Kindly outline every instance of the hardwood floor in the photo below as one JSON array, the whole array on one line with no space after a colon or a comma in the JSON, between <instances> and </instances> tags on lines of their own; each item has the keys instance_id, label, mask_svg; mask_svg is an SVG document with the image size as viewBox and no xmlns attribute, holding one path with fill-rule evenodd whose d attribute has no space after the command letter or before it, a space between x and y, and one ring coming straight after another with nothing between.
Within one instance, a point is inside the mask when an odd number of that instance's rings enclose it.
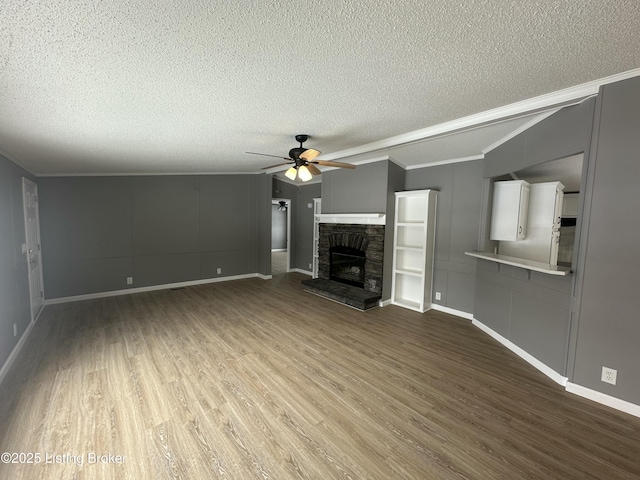
<instances>
[{"instance_id":1,"label":"hardwood floor","mask_svg":"<svg viewBox=\"0 0 640 480\"><path fill-rule=\"evenodd\" d=\"M640 479L640 420L570 394L463 319L437 312L420 314L393 306L361 312L301 291L301 274L286 274L268 281L253 279L65 304L47 307L2 386L0 397L0 452L38 452L40 464L0 464L1 479L145 479L168 478L201 479L223 478L320 479Z\"/></svg>"},{"instance_id":2,"label":"hardwood floor","mask_svg":"<svg viewBox=\"0 0 640 480\"><path fill-rule=\"evenodd\" d=\"M271 275L279 275L287 273L287 251L271 251Z\"/></svg>"}]
</instances>

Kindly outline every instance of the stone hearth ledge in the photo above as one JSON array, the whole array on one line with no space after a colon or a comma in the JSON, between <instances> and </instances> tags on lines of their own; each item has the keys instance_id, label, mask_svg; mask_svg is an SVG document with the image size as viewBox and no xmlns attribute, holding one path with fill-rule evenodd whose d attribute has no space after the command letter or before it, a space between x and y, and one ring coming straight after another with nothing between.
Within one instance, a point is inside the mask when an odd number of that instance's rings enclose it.
<instances>
[{"instance_id":1,"label":"stone hearth ledge","mask_svg":"<svg viewBox=\"0 0 640 480\"><path fill-rule=\"evenodd\" d=\"M318 278L314 279L307 279L303 280L304 290L318 295L350 306L363 311L378 306L381 298L380 294L334 281Z\"/></svg>"}]
</instances>

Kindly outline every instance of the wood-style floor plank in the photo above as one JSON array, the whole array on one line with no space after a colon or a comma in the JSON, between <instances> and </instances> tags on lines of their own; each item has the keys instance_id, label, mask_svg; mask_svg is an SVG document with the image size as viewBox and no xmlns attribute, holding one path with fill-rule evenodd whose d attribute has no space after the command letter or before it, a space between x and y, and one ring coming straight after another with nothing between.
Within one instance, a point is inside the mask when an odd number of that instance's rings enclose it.
<instances>
[{"instance_id":1,"label":"wood-style floor plank","mask_svg":"<svg viewBox=\"0 0 640 480\"><path fill-rule=\"evenodd\" d=\"M640 479L640 420L568 393L465 320L439 312L420 314L393 306L361 312L302 291L299 274L285 274L268 281L253 279L47 306L0 390L0 452L39 452L41 464L0 464L0 478L21 479L346 479ZM112 455L111 463L89 463L93 455ZM57 454L59 462L44 462Z\"/></svg>"}]
</instances>

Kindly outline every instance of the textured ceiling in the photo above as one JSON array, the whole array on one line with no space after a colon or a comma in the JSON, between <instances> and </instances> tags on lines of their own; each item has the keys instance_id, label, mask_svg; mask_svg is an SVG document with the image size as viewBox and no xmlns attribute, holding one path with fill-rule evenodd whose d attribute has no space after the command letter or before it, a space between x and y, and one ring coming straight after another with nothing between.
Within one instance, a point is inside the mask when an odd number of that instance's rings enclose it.
<instances>
[{"instance_id":1,"label":"textured ceiling","mask_svg":"<svg viewBox=\"0 0 640 480\"><path fill-rule=\"evenodd\" d=\"M254 172L278 160L244 154L249 150L284 156L295 145L293 134L307 133L313 136L306 145L334 158L346 150L640 67L640 3L636 0L548 1L465 0L398 1L382 0L300 1L110 0L2 0L0 8L0 152L38 174ZM425 163L424 155L402 159L406 165Z\"/></svg>"}]
</instances>

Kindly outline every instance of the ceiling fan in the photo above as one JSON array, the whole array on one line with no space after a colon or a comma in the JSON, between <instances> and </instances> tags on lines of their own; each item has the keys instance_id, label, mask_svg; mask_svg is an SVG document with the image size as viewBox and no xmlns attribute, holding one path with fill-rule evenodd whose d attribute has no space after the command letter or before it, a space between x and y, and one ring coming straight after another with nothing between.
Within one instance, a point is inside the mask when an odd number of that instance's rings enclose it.
<instances>
[{"instance_id":1,"label":"ceiling fan","mask_svg":"<svg viewBox=\"0 0 640 480\"><path fill-rule=\"evenodd\" d=\"M287 160L287 162L282 163L263 168L263 170L273 168L278 166L291 164L292 166L284 173L289 179L294 180L298 177L304 182L311 180L312 176L322 174L316 165L344 168L355 169L355 165L339 162L319 160L314 160L322 153L314 149L307 149L303 147L303 143L310 137L304 134L295 135L295 140L300 143L300 147L293 148L289 152L289 157L284 157L253 152L244 152L250 154L268 156Z\"/></svg>"}]
</instances>

